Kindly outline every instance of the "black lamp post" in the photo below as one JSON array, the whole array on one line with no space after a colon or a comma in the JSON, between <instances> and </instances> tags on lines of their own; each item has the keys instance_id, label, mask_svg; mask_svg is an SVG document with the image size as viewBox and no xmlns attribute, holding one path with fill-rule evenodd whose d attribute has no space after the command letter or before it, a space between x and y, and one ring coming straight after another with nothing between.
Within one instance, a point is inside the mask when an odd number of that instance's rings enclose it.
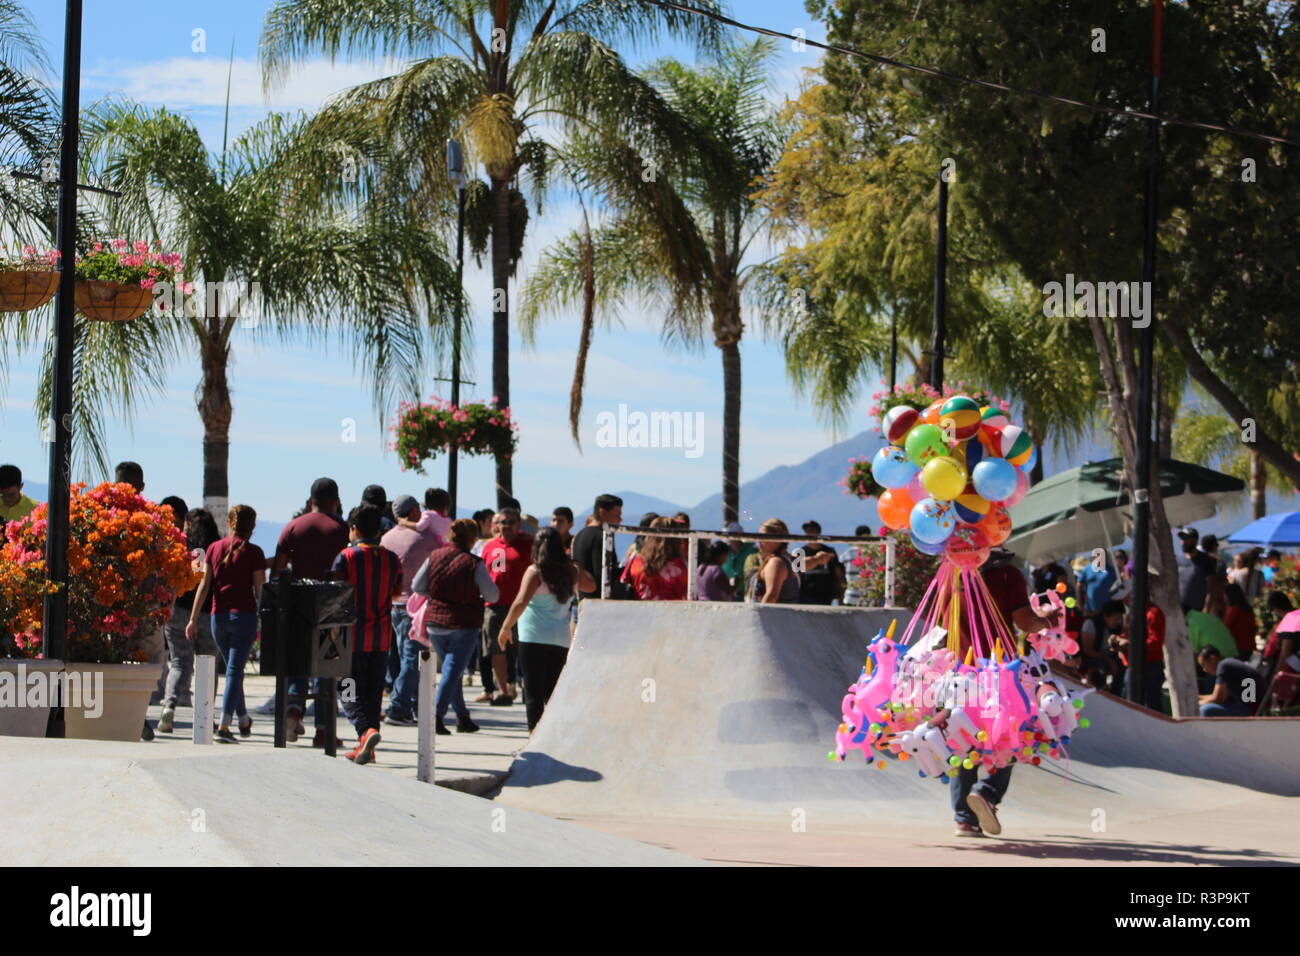
<instances>
[{"instance_id":1,"label":"black lamp post","mask_svg":"<svg viewBox=\"0 0 1300 956\"><path fill-rule=\"evenodd\" d=\"M467 180L465 170L463 150L458 140L449 140L447 144L447 162L448 178L457 190L458 213L457 228L457 278L454 325L451 384L453 406L458 406L460 399L460 371L463 291L463 257L465 218L465 187ZM457 448L453 446L449 451L448 472L448 492L450 499L450 518L455 521L457 514L457 499L458 465Z\"/></svg>"},{"instance_id":2,"label":"black lamp post","mask_svg":"<svg viewBox=\"0 0 1300 956\"><path fill-rule=\"evenodd\" d=\"M57 239L60 255L61 271L56 300L55 348L54 352L51 444L48 481L48 516L46 554L47 580L59 588L46 599L43 628L45 658L62 659L68 621L67 566L70 514L72 395L74 328L80 64L83 0L67 0L66 12L62 101L62 134Z\"/></svg>"},{"instance_id":3,"label":"black lamp post","mask_svg":"<svg viewBox=\"0 0 1300 956\"><path fill-rule=\"evenodd\" d=\"M944 377L944 355L946 331L946 267L947 243L948 166L940 164L937 222L935 278L933 312L933 325L931 378L930 385L938 391L942 392Z\"/></svg>"}]
</instances>

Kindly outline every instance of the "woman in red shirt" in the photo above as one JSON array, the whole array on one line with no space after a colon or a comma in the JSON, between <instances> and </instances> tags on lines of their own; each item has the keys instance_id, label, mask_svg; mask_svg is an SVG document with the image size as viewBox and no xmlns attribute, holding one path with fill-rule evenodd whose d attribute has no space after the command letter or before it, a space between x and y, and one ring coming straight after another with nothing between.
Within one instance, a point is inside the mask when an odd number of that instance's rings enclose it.
<instances>
[{"instance_id":1,"label":"woman in red shirt","mask_svg":"<svg viewBox=\"0 0 1300 956\"><path fill-rule=\"evenodd\" d=\"M237 743L230 727L232 715L239 718L240 735L247 738L251 733L251 719L247 713L243 689L244 668L257 633L257 607L267 565L264 551L249 541L256 524L256 512L248 505L236 505L229 512L230 535L210 545L207 551L205 572L196 593L185 636L192 641L198 632L198 618L210 593L211 632L225 659L227 666L222 716L217 734L219 742Z\"/></svg>"},{"instance_id":2,"label":"woman in red shirt","mask_svg":"<svg viewBox=\"0 0 1300 956\"><path fill-rule=\"evenodd\" d=\"M682 555L682 539L647 535L644 545L628 564L623 579L632 586L642 600L685 600L687 595L687 566ZM674 527L674 519L662 515L651 522L651 529L662 529Z\"/></svg>"},{"instance_id":3,"label":"woman in red shirt","mask_svg":"<svg viewBox=\"0 0 1300 956\"><path fill-rule=\"evenodd\" d=\"M1228 583L1225 588L1225 594L1227 605L1224 622L1233 637L1238 649L1238 659L1248 660L1255 650L1257 623L1253 610L1247 600L1243 589L1238 583Z\"/></svg>"}]
</instances>

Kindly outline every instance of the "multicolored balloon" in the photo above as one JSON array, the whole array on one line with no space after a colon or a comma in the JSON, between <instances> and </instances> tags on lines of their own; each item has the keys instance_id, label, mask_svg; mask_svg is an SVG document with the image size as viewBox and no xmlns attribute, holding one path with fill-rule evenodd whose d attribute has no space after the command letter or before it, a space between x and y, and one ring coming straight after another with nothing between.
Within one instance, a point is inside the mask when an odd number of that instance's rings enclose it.
<instances>
[{"instance_id":1,"label":"multicolored balloon","mask_svg":"<svg viewBox=\"0 0 1300 956\"><path fill-rule=\"evenodd\" d=\"M918 466L910 461L906 453L900 448L894 445L887 445L878 450L872 461L871 467L872 475L876 482L886 488L896 488L905 487L919 471Z\"/></svg>"},{"instance_id":2,"label":"multicolored balloon","mask_svg":"<svg viewBox=\"0 0 1300 956\"><path fill-rule=\"evenodd\" d=\"M1001 431L998 443L1000 455L1017 467L1023 465L1028 461L1033 450L1033 443L1028 433L1018 425L1007 425Z\"/></svg>"},{"instance_id":3,"label":"multicolored balloon","mask_svg":"<svg viewBox=\"0 0 1300 956\"><path fill-rule=\"evenodd\" d=\"M950 449L942 429L932 424L923 424L914 427L905 440L905 447L908 459L918 467L923 467L930 459L947 456Z\"/></svg>"},{"instance_id":4,"label":"multicolored balloon","mask_svg":"<svg viewBox=\"0 0 1300 956\"><path fill-rule=\"evenodd\" d=\"M913 427L920 422L920 413L914 408L904 405L892 407L882 419L881 429L887 441L894 445L902 446L904 440Z\"/></svg>"},{"instance_id":5,"label":"multicolored balloon","mask_svg":"<svg viewBox=\"0 0 1300 956\"><path fill-rule=\"evenodd\" d=\"M946 422L951 422L951 429L950 433L956 442L964 442L976 435L982 423L980 407L975 401L965 396L957 395L946 400L941 407L939 423L942 428Z\"/></svg>"},{"instance_id":6,"label":"multicolored balloon","mask_svg":"<svg viewBox=\"0 0 1300 956\"><path fill-rule=\"evenodd\" d=\"M956 526L956 517L954 507L948 502L937 501L932 498L925 498L913 507L909 520L909 527L914 538L932 544L944 543L953 532Z\"/></svg>"}]
</instances>

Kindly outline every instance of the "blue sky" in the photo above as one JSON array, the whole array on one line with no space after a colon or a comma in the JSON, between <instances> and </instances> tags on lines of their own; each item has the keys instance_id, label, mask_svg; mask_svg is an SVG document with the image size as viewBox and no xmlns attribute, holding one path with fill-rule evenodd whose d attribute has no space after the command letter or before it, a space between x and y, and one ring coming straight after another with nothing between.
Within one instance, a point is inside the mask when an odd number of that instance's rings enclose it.
<instances>
[{"instance_id":1,"label":"blue sky","mask_svg":"<svg viewBox=\"0 0 1300 956\"><path fill-rule=\"evenodd\" d=\"M711 344L696 352L666 349L660 341L654 314L628 309L619 325L596 333L583 418L583 452L578 454L567 432L567 398L579 328L575 316L552 318L529 350L512 334L512 405L522 433L515 471L515 492L527 510L541 514L562 503L584 509L597 492L629 488L690 505L720 489L721 359ZM391 496L445 482L445 460L434 460L428 478L399 470L366 388L341 350L261 344L238 337L234 342L231 501L252 503L265 517L281 521L301 505L312 479L326 473L338 479L346 501L356 500L367 483L382 482ZM220 4L183 2L150 6L146 27L119 2L87 0L85 7L82 103L113 92L188 114L214 151L220 148L228 60L233 45L232 135L274 109L312 109L333 93L380 73L376 65L310 63L270 98L264 98L256 65L257 43L268 0L229 0ZM778 465L798 463L837 438L789 387L780 350L751 327L742 346L744 373L741 478L746 481ZM129 421L111 427L110 457L142 462L153 495L178 494L194 505L201 500L201 427L192 399L200 368L194 355L172 369L165 392ZM704 413L704 455L688 459L682 449L597 448L595 416L622 403L636 409ZM13 362L0 405L0 458L19 464L32 480L43 480L48 462L31 409L38 364L28 357ZM466 273L478 343L468 397L490 398L489 278L469 259ZM742 19L821 39L825 31L808 17L800 0L749 0L740 6ZM575 208L561 197L531 223L524 270L551 239L575 225ZM61 69L63 4L54 0L28 2L57 74ZM493 503L491 461L472 458L461 467L461 504L472 508ZM794 52L787 43L772 81L774 100L797 88L801 69L816 64L816 51ZM667 54L690 58L689 49L659 45L628 56L636 64ZM867 427L864 399L840 438ZM201 31L207 52L193 52L196 29ZM347 442L348 422L355 422L355 441ZM430 381L426 394L446 387Z\"/></svg>"}]
</instances>

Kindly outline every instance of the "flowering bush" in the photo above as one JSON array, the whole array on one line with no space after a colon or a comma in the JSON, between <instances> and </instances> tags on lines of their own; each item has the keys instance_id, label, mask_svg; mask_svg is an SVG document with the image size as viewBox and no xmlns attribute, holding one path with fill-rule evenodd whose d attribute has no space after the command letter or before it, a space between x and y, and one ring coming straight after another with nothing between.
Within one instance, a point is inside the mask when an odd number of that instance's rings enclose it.
<instances>
[{"instance_id":1,"label":"flowering bush","mask_svg":"<svg viewBox=\"0 0 1300 956\"><path fill-rule=\"evenodd\" d=\"M42 252L30 245L22 245L20 254L16 256L10 255L0 256L0 272L45 271L58 271L61 254L58 250L49 249Z\"/></svg>"},{"instance_id":2,"label":"flowering bush","mask_svg":"<svg viewBox=\"0 0 1300 956\"><path fill-rule=\"evenodd\" d=\"M120 663L142 654L134 644L166 623L175 597L198 583L182 533L176 527L170 510L145 500L128 485L105 483L87 492L84 484L75 485L71 493L68 559L68 603L67 660L98 663ZM49 587L44 584L47 505L41 504L29 517L7 524L0 554L0 608L12 614L12 650L25 657L40 656L42 645L42 603Z\"/></svg>"},{"instance_id":3,"label":"flowering bush","mask_svg":"<svg viewBox=\"0 0 1300 956\"><path fill-rule=\"evenodd\" d=\"M941 559L923 554L912 546L910 533L905 530L892 531L882 526L877 533L895 539L894 602L896 606L917 609L939 565ZM869 606L882 606L885 596L886 553L883 547L859 548L857 556L849 562L848 574L859 576L864 603Z\"/></svg>"},{"instance_id":4,"label":"flowering bush","mask_svg":"<svg viewBox=\"0 0 1300 956\"><path fill-rule=\"evenodd\" d=\"M1267 587L1263 588L1253 604L1260 632L1266 635L1279 620L1279 615L1268 607L1267 600L1271 591L1280 591L1288 596L1293 606L1300 607L1300 559L1291 554L1283 554L1271 582Z\"/></svg>"},{"instance_id":5,"label":"flowering bush","mask_svg":"<svg viewBox=\"0 0 1300 956\"><path fill-rule=\"evenodd\" d=\"M77 279L113 282L130 285L139 285L142 289L151 290L157 282L172 283L183 267L179 253L161 253L161 243L155 239L151 250L150 244L142 240L129 243L123 239L113 239L107 245L98 242L94 244L92 254L78 259L76 266ZM191 291L187 283L183 283L185 292Z\"/></svg>"},{"instance_id":6,"label":"flowering bush","mask_svg":"<svg viewBox=\"0 0 1300 956\"><path fill-rule=\"evenodd\" d=\"M896 385L892 393L885 389L872 394L874 404L867 410L876 432L880 432L880 420L892 407L904 405L923 411L941 397L946 398L956 395L965 395L981 406L993 405L1005 412L1009 412L1009 406L1004 400L981 389L967 388L966 383L959 381L953 387L945 384L941 393L925 382L919 385Z\"/></svg>"},{"instance_id":7,"label":"flowering bush","mask_svg":"<svg viewBox=\"0 0 1300 956\"><path fill-rule=\"evenodd\" d=\"M464 455L491 454L509 460L517 446L517 427L512 421L510 408L499 409L494 395L491 404L473 403L454 406L440 398L432 397L429 404L402 402L395 427L396 439L392 447L398 454L400 466L424 474L423 461L454 448Z\"/></svg>"},{"instance_id":8,"label":"flowering bush","mask_svg":"<svg viewBox=\"0 0 1300 956\"><path fill-rule=\"evenodd\" d=\"M871 469L872 460L870 456L849 459L850 467L850 473L839 482L845 489L845 494L852 494L863 499L880 495L884 490L874 479Z\"/></svg>"}]
</instances>

